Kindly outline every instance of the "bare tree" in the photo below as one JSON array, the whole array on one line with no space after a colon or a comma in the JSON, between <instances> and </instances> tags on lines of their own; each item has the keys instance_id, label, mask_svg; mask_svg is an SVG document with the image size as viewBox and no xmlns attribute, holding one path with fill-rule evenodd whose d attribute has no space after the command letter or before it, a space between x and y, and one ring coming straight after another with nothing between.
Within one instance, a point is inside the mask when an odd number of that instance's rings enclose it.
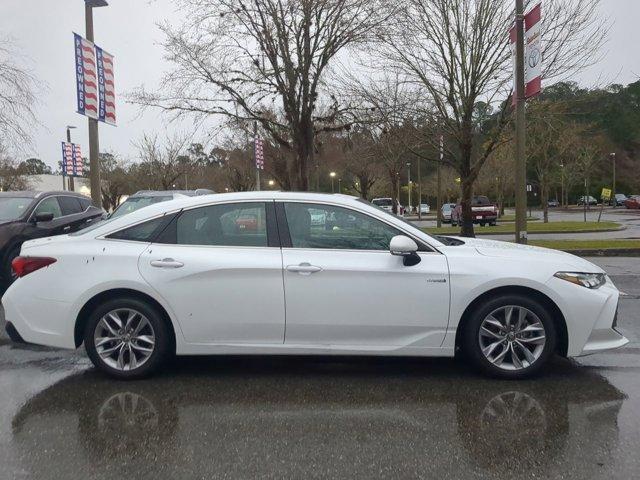
<instances>
[{"instance_id":1,"label":"bare tree","mask_svg":"<svg viewBox=\"0 0 640 480\"><path fill-rule=\"evenodd\" d=\"M28 179L23 170L24 169L19 168L19 165L15 158L10 155L7 148L0 143L0 191L12 191L25 190L29 188L29 184Z\"/></svg>"},{"instance_id":2,"label":"bare tree","mask_svg":"<svg viewBox=\"0 0 640 480\"><path fill-rule=\"evenodd\" d=\"M187 150L191 143L188 136L178 134L166 138L164 143L159 142L158 134L145 134L135 145L138 150L138 154L141 161L132 171L137 171L144 179L149 189L160 189L165 190L172 189L175 182L184 177L190 170L190 158L187 154ZM185 185L183 180L180 185Z\"/></svg>"},{"instance_id":3,"label":"bare tree","mask_svg":"<svg viewBox=\"0 0 640 480\"><path fill-rule=\"evenodd\" d=\"M6 148L11 148L21 150L30 142L31 136L30 129L37 123L34 109L36 102L36 79L30 71L20 65L16 60L24 57L8 38L0 38L0 140Z\"/></svg>"},{"instance_id":4,"label":"bare tree","mask_svg":"<svg viewBox=\"0 0 640 480\"><path fill-rule=\"evenodd\" d=\"M503 138L502 133L510 118L511 62L507 33L513 22L511 3L503 0L405 0L403 9L388 32L381 36L382 46L371 52L390 68L397 72L401 81L411 83L429 99L428 114L436 115L431 124L442 130L446 136L447 162L457 170L461 179L462 235L473 236L471 201L474 183L487 159ZM597 51L605 39L608 26L605 20L599 20L596 10L600 0L546 0L542 34L546 41L543 53L544 77L548 81L570 72L574 73L595 61ZM433 142L437 135L431 133L425 136L425 142Z\"/></svg>"},{"instance_id":5,"label":"bare tree","mask_svg":"<svg viewBox=\"0 0 640 480\"><path fill-rule=\"evenodd\" d=\"M161 26L167 37L164 46L169 60L176 67L164 77L162 91L153 93L140 89L131 95L131 100L144 106L155 106L176 114L221 115L242 121L256 121L278 144L295 152L295 175L293 188L309 190L309 169L313 164L315 136L322 132L343 130L354 121L348 115L349 105L341 105L325 84L326 74L342 50L366 41L372 32L387 18L385 2L374 0L180 0L188 19L181 27ZM268 115L270 111L278 112L276 116Z\"/></svg>"}]
</instances>

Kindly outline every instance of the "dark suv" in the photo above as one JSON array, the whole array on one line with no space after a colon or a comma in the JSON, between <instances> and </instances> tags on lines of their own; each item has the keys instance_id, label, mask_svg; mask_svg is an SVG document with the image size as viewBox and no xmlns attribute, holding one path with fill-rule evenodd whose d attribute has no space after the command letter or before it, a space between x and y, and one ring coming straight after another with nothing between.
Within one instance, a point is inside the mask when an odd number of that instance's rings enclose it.
<instances>
[{"instance_id":1,"label":"dark suv","mask_svg":"<svg viewBox=\"0 0 640 480\"><path fill-rule=\"evenodd\" d=\"M8 285L13 281L11 262L19 253L23 242L31 239L69 233L80 229L90 224L95 220L101 220L104 214L103 210L92 205L91 200L83 195L72 192L42 192L21 191L17 192L0 192L0 276L3 284Z\"/></svg>"}]
</instances>

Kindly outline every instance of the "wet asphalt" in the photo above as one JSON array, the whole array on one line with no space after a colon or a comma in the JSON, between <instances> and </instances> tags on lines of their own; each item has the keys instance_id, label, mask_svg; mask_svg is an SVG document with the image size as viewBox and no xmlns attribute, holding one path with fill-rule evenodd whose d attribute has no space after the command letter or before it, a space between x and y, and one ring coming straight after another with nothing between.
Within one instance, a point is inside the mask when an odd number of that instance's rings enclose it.
<instances>
[{"instance_id":1,"label":"wet asphalt","mask_svg":"<svg viewBox=\"0 0 640 480\"><path fill-rule=\"evenodd\" d=\"M460 361L445 359L400 359L301 357L234 357L178 359L157 377L135 382L112 381L96 372L82 353L35 347L19 347L0 336L0 479L82 479L337 478L363 479L382 478L497 478L627 479L640 477L640 259L598 259L625 295L620 303L619 324L632 342L624 349L574 360L556 359L540 377L525 381L499 381L480 377Z\"/></svg>"}]
</instances>

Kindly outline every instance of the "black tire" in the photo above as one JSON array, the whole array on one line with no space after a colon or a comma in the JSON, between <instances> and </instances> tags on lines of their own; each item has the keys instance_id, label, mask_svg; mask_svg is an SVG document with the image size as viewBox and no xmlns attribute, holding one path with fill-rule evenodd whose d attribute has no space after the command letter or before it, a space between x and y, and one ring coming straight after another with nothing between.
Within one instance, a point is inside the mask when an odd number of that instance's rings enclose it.
<instances>
[{"instance_id":1,"label":"black tire","mask_svg":"<svg viewBox=\"0 0 640 480\"><path fill-rule=\"evenodd\" d=\"M20 245L12 247L12 248L9 252L5 258L4 264L2 270L2 279L4 286L8 288L16 279L13 274L12 265L12 261L19 255L21 247Z\"/></svg>"},{"instance_id":2,"label":"black tire","mask_svg":"<svg viewBox=\"0 0 640 480\"><path fill-rule=\"evenodd\" d=\"M84 335L84 343L87 354L96 368L110 376L120 379L136 379L146 377L157 371L161 365L169 359L172 354L172 339L170 328L161 312L155 307L146 302L136 298L124 297L110 300L98 306L91 314L85 326ZM130 309L138 312L146 318L151 326L155 340L152 352L146 360L138 367L127 370L122 370L109 365L104 361L97 351L94 339L94 334L101 319L110 312L119 309Z\"/></svg>"},{"instance_id":3,"label":"black tire","mask_svg":"<svg viewBox=\"0 0 640 480\"><path fill-rule=\"evenodd\" d=\"M490 222L489 226L496 226L497 224L497 222L495 221L491 222Z\"/></svg>"},{"instance_id":4,"label":"black tire","mask_svg":"<svg viewBox=\"0 0 640 480\"><path fill-rule=\"evenodd\" d=\"M480 222L480 226L483 227L487 224L484 222Z\"/></svg>"},{"instance_id":5,"label":"black tire","mask_svg":"<svg viewBox=\"0 0 640 480\"><path fill-rule=\"evenodd\" d=\"M496 296L488 299L479 305L471 315L468 322L464 325L462 335L462 347L465 357L471 361L474 366L487 375L499 378L510 379L519 379L531 376L539 372L553 355L555 351L557 338L556 329L552 317L545 306L532 297L519 294L506 294ZM518 306L526 308L535 314L543 325L546 339L543 349L538 358L529 365L518 370L506 370L495 365L488 360L482 352L479 337L480 328L483 321L489 314L503 306Z\"/></svg>"}]
</instances>

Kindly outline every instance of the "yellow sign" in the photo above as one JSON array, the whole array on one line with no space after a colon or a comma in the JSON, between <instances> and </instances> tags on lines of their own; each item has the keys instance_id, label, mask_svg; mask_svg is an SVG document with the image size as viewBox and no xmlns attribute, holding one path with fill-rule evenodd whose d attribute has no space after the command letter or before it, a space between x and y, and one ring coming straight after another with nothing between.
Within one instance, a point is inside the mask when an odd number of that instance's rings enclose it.
<instances>
[{"instance_id":1,"label":"yellow sign","mask_svg":"<svg viewBox=\"0 0 640 480\"><path fill-rule=\"evenodd\" d=\"M601 194L601 198L605 200L609 200L611 197L612 192L611 189L603 188Z\"/></svg>"}]
</instances>

